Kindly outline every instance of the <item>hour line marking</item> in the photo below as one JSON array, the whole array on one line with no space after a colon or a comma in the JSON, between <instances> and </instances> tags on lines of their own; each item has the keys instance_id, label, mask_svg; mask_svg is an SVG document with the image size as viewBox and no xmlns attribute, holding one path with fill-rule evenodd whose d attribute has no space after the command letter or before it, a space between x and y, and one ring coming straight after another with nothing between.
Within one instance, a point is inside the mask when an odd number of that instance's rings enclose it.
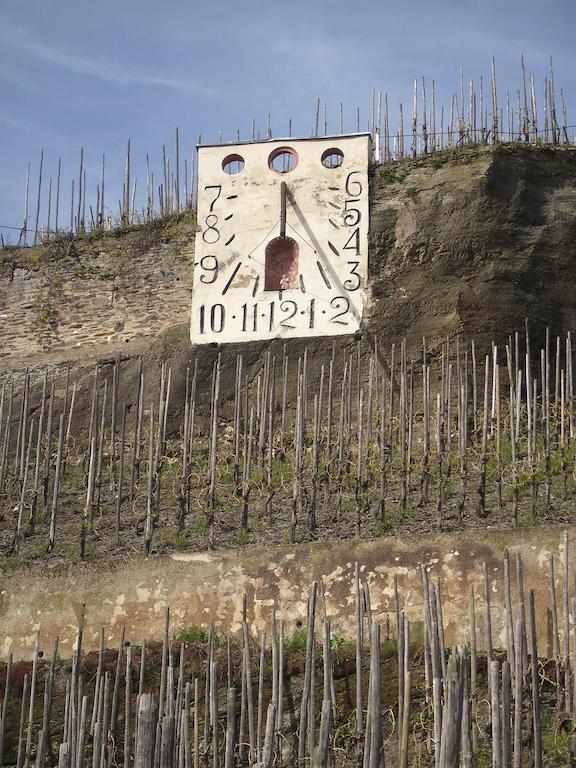
<instances>
[{"instance_id":1,"label":"hour line marking","mask_svg":"<svg viewBox=\"0 0 576 768\"><path fill-rule=\"evenodd\" d=\"M301 273L299 276L299 283L302 293L306 293L306 290L304 282L303 276Z\"/></svg>"},{"instance_id":2,"label":"hour line marking","mask_svg":"<svg viewBox=\"0 0 576 768\"><path fill-rule=\"evenodd\" d=\"M330 217L328 220L335 228L339 228L339 227Z\"/></svg>"},{"instance_id":3,"label":"hour line marking","mask_svg":"<svg viewBox=\"0 0 576 768\"><path fill-rule=\"evenodd\" d=\"M258 274L255 279L252 293L252 297L255 297L258 289L260 276Z\"/></svg>"},{"instance_id":4,"label":"hour line marking","mask_svg":"<svg viewBox=\"0 0 576 768\"><path fill-rule=\"evenodd\" d=\"M332 191L339 191L339 188L334 186L329 186L328 189Z\"/></svg>"},{"instance_id":5,"label":"hour line marking","mask_svg":"<svg viewBox=\"0 0 576 768\"><path fill-rule=\"evenodd\" d=\"M239 196L236 194L232 194L234 195L228 195L226 199L230 200L235 199Z\"/></svg>"},{"instance_id":6,"label":"hour line marking","mask_svg":"<svg viewBox=\"0 0 576 768\"><path fill-rule=\"evenodd\" d=\"M328 241L328 244L330 248L335 255L339 257L340 255L337 249L332 243L331 241Z\"/></svg>"},{"instance_id":7,"label":"hour line marking","mask_svg":"<svg viewBox=\"0 0 576 768\"><path fill-rule=\"evenodd\" d=\"M235 234L234 234L226 241L225 246L227 246L234 240L235 236Z\"/></svg>"},{"instance_id":8,"label":"hour line marking","mask_svg":"<svg viewBox=\"0 0 576 768\"><path fill-rule=\"evenodd\" d=\"M223 219L226 221L227 221L231 219L232 218L234 214L232 213L230 214Z\"/></svg>"},{"instance_id":9,"label":"hour line marking","mask_svg":"<svg viewBox=\"0 0 576 768\"><path fill-rule=\"evenodd\" d=\"M229 279L224 287L222 291L222 296L226 294L230 287L232 282L237 274L243 262L239 262L236 266Z\"/></svg>"},{"instance_id":10,"label":"hour line marking","mask_svg":"<svg viewBox=\"0 0 576 768\"><path fill-rule=\"evenodd\" d=\"M340 210L340 206L336 204L331 201L329 201L329 205L336 209L336 210Z\"/></svg>"},{"instance_id":11,"label":"hour line marking","mask_svg":"<svg viewBox=\"0 0 576 768\"><path fill-rule=\"evenodd\" d=\"M332 287L327 275L321 263L322 262L317 261L317 266L321 276L326 286L330 291Z\"/></svg>"}]
</instances>

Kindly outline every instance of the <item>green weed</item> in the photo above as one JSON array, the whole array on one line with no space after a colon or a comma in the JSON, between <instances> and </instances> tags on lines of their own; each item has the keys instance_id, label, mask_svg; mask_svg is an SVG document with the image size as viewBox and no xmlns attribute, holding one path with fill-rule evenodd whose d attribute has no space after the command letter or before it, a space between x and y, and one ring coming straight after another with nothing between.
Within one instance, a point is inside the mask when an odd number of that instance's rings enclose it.
<instances>
[{"instance_id":1,"label":"green weed","mask_svg":"<svg viewBox=\"0 0 576 768\"><path fill-rule=\"evenodd\" d=\"M207 534L208 530L208 524L205 518L201 517L202 518L196 518L192 521L190 525L190 529L196 534L203 535Z\"/></svg>"},{"instance_id":2,"label":"green weed","mask_svg":"<svg viewBox=\"0 0 576 768\"><path fill-rule=\"evenodd\" d=\"M299 628L294 631L291 637L287 638L285 645L288 652L294 654L298 654L305 653L307 644L307 632L305 628Z\"/></svg>"},{"instance_id":3,"label":"green weed","mask_svg":"<svg viewBox=\"0 0 576 768\"><path fill-rule=\"evenodd\" d=\"M341 662L346 659L353 658L355 654L356 648L355 642L337 635L333 635L330 643L335 663Z\"/></svg>"},{"instance_id":4,"label":"green weed","mask_svg":"<svg viewBox=\"0 0 576 768\"><path fill-rule=\"evenodd\" d=\"M492 764L490 755L487 748L482 746L477 749L474 755L476 768L490 768L491 764Z\"/></svg>"},{"instance_id":5,"label":"green weed","mask_svg":"<svg viewBox=\"0 0 576 768\"><path fill-rule=\"evenodd\" d=\"M570 765L571 743L571 734L555 728L555 724L551 718L547 718L542 724L542 747L543 755L551 760L556 765Z\"/></svg>"},{"instance_id":6,"label":"green weed","mask_svg":"<svg viewBox=\"0 0 576 768\"><path fill-rule=\"evenodd\" d=\"M386 169L380 172L380 177L384 183L389 184L395 184L403 182L407 175L406 173L399 173L392 169Z\"/></svg>"},{"instance_id":7,"label":"green weed","mask_svg":"<svg viewBox=\"0 0 576 768\"><path fill-rule=\"evenodd\" d=\"M381 645L381 659L384 660L391 658L397 655L398 651L397 639L389 639L384 641Z\"/></svg>"},{"instance_id":8,"label":"green weed","mask_svg":"<svg viewBox=\"0 0 576 768\"><path fill-rule=\"evenodd\" d=\"M174 638L175 642L201 645L208 643L208 631L201 627L193 625L191 626L183 627L175 633Z\"/></svg>"},{"instance_id":9,"label":"green weed","mask_svg":"<svg viewBox=\"0 0 576 768\"><path fill-rule=\"evenodd\" d=\"M394 524L389 520L384 521L386 522L379 522L377 526L377 530L379 535L385 535L391 532L394 528Z\"/></svg>"},{"instance_id":10,"label":"green weed","mask_svg":"<svg viewBox=\"0 0 576 768\"><path fill-rule=\"evenodd\" d=\"M239 546L243 546L249 543L250 539L250 535L248 531L244 530L240 530L237 535L233 539L233 543Z\"/></svg>"},{"instance_id":11,"label":"green weed","mask_svg":"<svg viewBox=\"0 0 576 768\"><path fill-rule=\"evenodd\" d=\"M180 550L185 549L188 543L186 535L179 532L176 528L169 526L161 529L156 536L156 546L160 549L173 549Z\"/></svg>"}]
</instances>

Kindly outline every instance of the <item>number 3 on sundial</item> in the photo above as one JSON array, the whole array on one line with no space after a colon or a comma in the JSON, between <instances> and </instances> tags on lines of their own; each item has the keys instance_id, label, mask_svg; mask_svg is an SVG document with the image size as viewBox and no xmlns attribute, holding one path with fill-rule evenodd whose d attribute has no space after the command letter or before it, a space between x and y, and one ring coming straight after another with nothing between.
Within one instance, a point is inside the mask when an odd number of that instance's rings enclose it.
<instances>
[{"instance_id":1,"label":"number 3 on sundial","mask_svg":"<svg viewBox=\"0 0 576 768\"><path fill-rule=\"evenodd\" d=\"M368 252L368 169L372 148L369 133L289 141L269 141L227 145L198 146L198 229L195 246L191 325L192 344L241 342L261 339L352 334L360 327L367 294Z\"/></svg>"}]
</instances>

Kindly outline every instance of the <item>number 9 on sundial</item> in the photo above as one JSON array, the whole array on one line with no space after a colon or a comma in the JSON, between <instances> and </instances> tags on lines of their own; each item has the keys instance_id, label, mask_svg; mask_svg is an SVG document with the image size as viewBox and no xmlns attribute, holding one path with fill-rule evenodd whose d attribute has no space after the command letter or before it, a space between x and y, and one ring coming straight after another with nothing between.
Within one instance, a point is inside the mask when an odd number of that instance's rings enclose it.
<instances>
[{"instance_id":1,"label":"number 9 on sundial","mask_svg":"<svg viewBox=\"0 0 576 768\"><path fill-rule=\"evenodd\" d=\"M239 342L264 339L351 334L359 329L367 297L368 237L368 168L373 143L368 133L297 140L278 140L229 145L203 145L198 147L198 227L195 246L191 325L192 344Z\"/></svg>"}]
</instances>

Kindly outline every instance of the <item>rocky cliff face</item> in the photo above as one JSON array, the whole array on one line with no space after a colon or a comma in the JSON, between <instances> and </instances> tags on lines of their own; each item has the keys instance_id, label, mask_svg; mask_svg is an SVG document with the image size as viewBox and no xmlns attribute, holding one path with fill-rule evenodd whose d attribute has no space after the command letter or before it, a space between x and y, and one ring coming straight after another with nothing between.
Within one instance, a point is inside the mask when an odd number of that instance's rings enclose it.
<instances>
[{"instance_id":1,"label":"rocky cliff face","mask_svg":"<svg viewBox=\"0 0 576 768\"><path fill-rule=\"evenodd\" d=\"M469 150L380 169L374 175L371 214L372 308L368 324L389 338L405 337L416 344L422 335L432 340L457 332L484 345L493 339L500 340L523 326L526 317L537 337L548 324L553 332L572 329L576 321L576 149L506 147Z\"/></svg>"},{"instance_id":2,"label":"rocky cliff face","mask_svg":"<svg viewBox=\"0 0 576 768\"><path fill-rule=\"evenodd\" d=\"M371 184L370 264L371 302L365 317L365 338L371 344L377 335L382 349L406 335L409 347L416 351L425 335L432 350L449 334L475 340L480 347L522 328L527 317L537 344L547 324L553 332L571 329L576 318L576 148L539 148L522 145L447 151L432 158L413 160L375 169ZM136 356L143 355L155 387L155 373L163 360L182 370L191 358L188 327L195 219L192 214L123 232L54 242L31 249L6 249L0 253L0 372L72 361L76 366L91 368L95 359L109 359L120 353L128 360L127 375L137 370ZM329 354L333 340L327 338L308 345L318 355ZM244 348L247 364L258 361L265 343ZM216 350L206 350L201 363L208 373ZM293 340L288 347L297 356L304 344ZM356 338L339 339L338 346L356 345ZM238 348L228 347L222 352L233 361ZM272 342L271 349L279 349L282 342Z\"/></svg>"}]
</instances>

